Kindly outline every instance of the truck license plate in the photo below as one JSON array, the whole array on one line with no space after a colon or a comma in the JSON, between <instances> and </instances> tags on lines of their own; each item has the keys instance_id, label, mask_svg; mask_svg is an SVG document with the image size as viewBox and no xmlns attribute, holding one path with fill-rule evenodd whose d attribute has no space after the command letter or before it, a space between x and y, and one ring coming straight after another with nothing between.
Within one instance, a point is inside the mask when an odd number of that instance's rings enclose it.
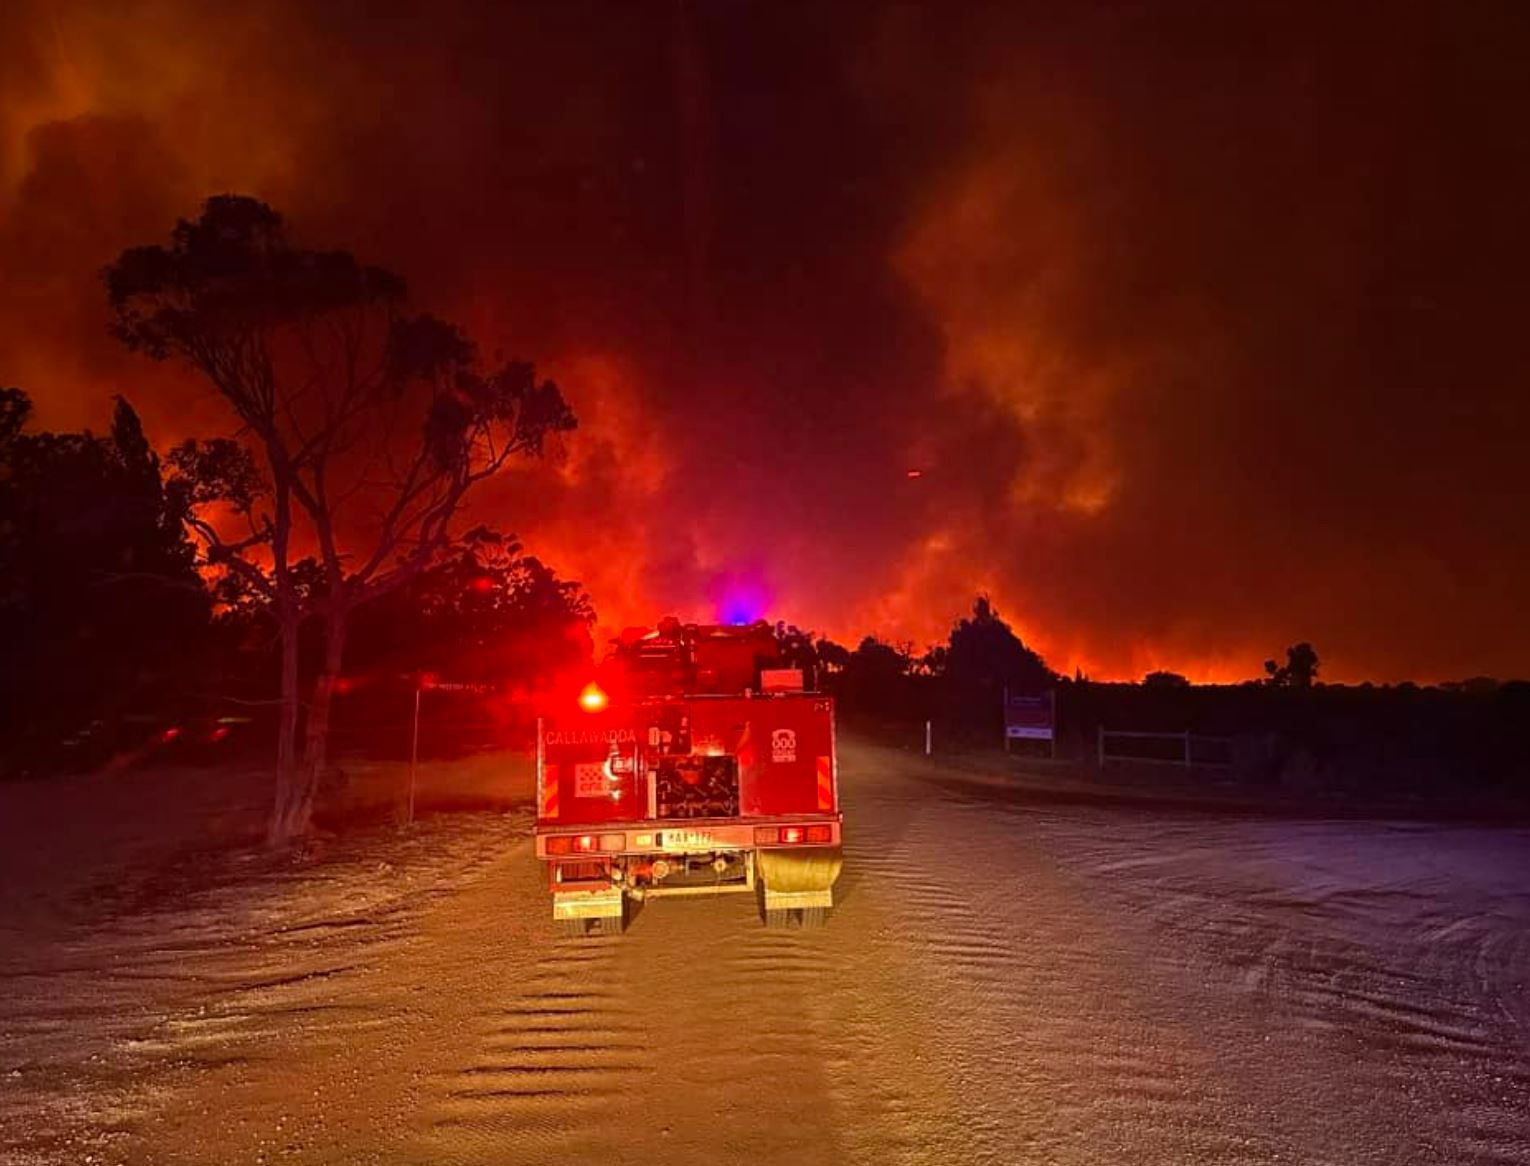
<instances>
[{"instance_id":1,"label":"truck license plate","mask_svg":"<svg viewBox=\"0 0 1530 1166\"><path fill-rule=\"evenodd\" d=\"M716 838L708 833L700 831L684 830L666 830L662 832L661 843L665 850L701 848L709 849L718 846Z\"/></svg>"}]
</instances>

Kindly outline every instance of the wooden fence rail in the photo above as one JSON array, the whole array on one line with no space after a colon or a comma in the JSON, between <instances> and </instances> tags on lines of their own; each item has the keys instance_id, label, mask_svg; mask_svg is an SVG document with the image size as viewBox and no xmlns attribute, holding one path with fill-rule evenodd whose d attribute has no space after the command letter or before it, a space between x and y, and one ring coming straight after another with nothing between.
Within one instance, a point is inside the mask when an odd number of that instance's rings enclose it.
<instances>
[{"instance_id":1,"label":"wooden fence rail","mask_svg":"<svg viewBox=\"0 0 1530 1166\"><path fill-rule=\"evenodd\" d=\"M1188 730L1177 732L1152 732L1108 729L1102 723L1097 730L1097 756L1101 769L1109 762L1127 762L1176 765L1184 767L1228 767L1232 764L1231 753L1232 737L1193 734ZM1132 740L1171 741L1179 744L1174 756L1156 756L1151 754L1110 752L1110 740L1120 740L1124 744ZM1223 756L1212 758L1206 756L1204 748L1197 757L1196 746L1197 742L1217 745Z\"/></svg>"}]
</instances>

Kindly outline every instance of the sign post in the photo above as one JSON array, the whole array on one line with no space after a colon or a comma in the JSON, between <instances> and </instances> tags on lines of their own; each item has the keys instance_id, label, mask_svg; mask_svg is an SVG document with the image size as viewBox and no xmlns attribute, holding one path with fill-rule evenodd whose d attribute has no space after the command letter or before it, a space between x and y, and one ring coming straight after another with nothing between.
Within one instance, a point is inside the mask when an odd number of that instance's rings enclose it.
<instances>
[{"instance_id":1,"label":"sign post","mask_svg":"<svg viewBox=\"0 0 1530 1166\"><path fill-rule=\"evenodd\" d=\"M435 673L426 672L418 674L415 678L408 799L406 823L412 823L415 815L420 723L422 692L427 689L449 692L488 692L493 690L491 685L444 681Z\"/></svg>"},{"instance_id":2,"label":"sign post","mask_svg":"<svg viewBox=\"0 0 1530 1166\"><path fill-rule=\"evenodd\" d=\"M415 807L421 701L423 682L418 680L415 687L411 745L411 752L409 776L408 803L405 824L412 824L414 816Z\"/></svg>"},{"instance_id":3,"label":"sign post","mask_svg":"<svg viewBox=\"0 0 1530 1166\"><path fill-rule=\"evenodd\" d=\"M1048 743L1049 757L1055 758L1055 691L1032 695L1013 693L1006 687L1004 693L1005 750L1009 754L1013 740L1043 740Z\"/></svg>"}]
</instances>

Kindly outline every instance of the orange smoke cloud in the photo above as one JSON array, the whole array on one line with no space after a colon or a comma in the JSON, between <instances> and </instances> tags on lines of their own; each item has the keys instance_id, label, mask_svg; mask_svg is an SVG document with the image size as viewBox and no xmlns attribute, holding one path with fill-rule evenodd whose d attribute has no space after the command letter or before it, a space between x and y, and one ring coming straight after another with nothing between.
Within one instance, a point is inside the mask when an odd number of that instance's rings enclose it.
<instances>
[{"instance_id":1,"label":"orange smoke cloud","mask_svg":"<svg viewBox=\"0 0 1530 1166\"><path fill-rule=\"evenodd\" d=\"M624 627L653 621L653 612L674 601L660 589L666 581L656 577L662 539L657 530L663 492L672 468L663 451L657 420L645 410L635 373L617 358L593 354L570 358L549 371L564 385L581 427L545 465L523 468L488 486L473 503L472 514L489 520L518 523L534 535L532 549L566 576L580 580L598 601L599 639L616 634Z\"/></svg>"},{"instance_id":2,"label":"orange smoke cloud","mask_svg":"<svg viewBox=\"0 0 1530 1166\"><path fill-rule=\"evenodd\" d=\"M149 383L156 391L135 394L154 435L180 435L190 423L212 423L222 414L203 394L165 369L151 369L117 349L106 336L106 310L96 273L125 247L163 236L178 215L191 213L208 193L235 188L281 199L294 184L296 133L303 123L302 101L256 46L272 43L290 29L279 7L260 13L173 2L115 7L80 2L36 3L24 0L0 16L0 263L0 375L34 393L42 423L66 427L100 421L106 394Z\"/></svg>"},{"instance_id":3,"label":"orange smoke cloud","mask_svg":"<svg viewBox=\"0 0 1530 1166\"><path fill-rule=\"evenodd\" d=\"M1523 434L1530 429L1513 273L1528 256L1521 209L1530 179L1503 151L1528 82L1490 26L1463 37L1482 58L1437 60L1435 26L1394 13L1386 54L1368 51L1374 29L1359 15L1256 29L1238 14L1039 11L690 6L685 22L636 4L461 5L437 12L283 3L236 7L163 0L123 7L24 0L0 10L0 377L33 393L43 425L101 424L112 392L132 398L159 443L227 426L216 398L188 376L125 354L110 339L97 271L126 246L159 239L207 195L233 189L267 198L307 244L344 247L409 276L414 303L464 323L488 353L533 359L558 379L581 417L561 459L516 470L473 507L590 590L607 628L675 612L707 619L734 593L838 638L939 639L980 589L1057 668L1130 678L1155 667L1232 680L1298 638L1314 641L1334 678L1521 673L1530 654Z\"/></svg>"},{"instance_id":4,"label":"orange smoke cloud","mask_svg":"<svg viewBox=\"0 0 1530 1166\"><path fill-rule=\"evenodd\" d=\"M1480 423L1507 410L1524 423L1524 396L1509 388L1521 360L1492 326L1451 338L1458 319L1501 320L1491 279L1462 283L1431 237L1450 234L1445 206L1490 206L1499 241L1523 254L1526 236L1497 192L1485 204L1476 178L1445 167L1425 177L1419 158L1450 150L1450 136L1376 137L1365 117L1405 118L1443 102L1476 120L1494 117L1443 75L1424 88L1390 59L1360 77L1340 46L1359 29L1334 29L1334 43L1271 47L1230 24L1206 31L1225 66L1182 52L1172 20L1148 28L1126 14L1098 21L1082 41L1065 28L984 26L998 49L976 49L961 147L950 165L930 173L893 256L943 337L940 459L949 480L941 551L919 556L919 586L897 583L878 610L892 623L980 579L1055 666L1126 678L1164 667L1223 681L1249 676L1257 659L1300 637L1316 640L1335 679L1523 672L1530 627L1499 584L1530 569L1530 547L1505 527L1507 499L1526 495L1502 432ZM1397 61L1430 40L1428 28L1397 26ZM1397 194L1406 175L1434 188L1428 201L1409 206ZM1387 278L1432 290L1401 307ZM1476 488L1439 470L1470 463L1482 471ZM1299 78L1268 67L1283 52L1303 61ZM1382 212L1405 225L1387 237L1371 227ZM1442 409L1452 385L1471 398Z\"/></svg>"}]
</instances>

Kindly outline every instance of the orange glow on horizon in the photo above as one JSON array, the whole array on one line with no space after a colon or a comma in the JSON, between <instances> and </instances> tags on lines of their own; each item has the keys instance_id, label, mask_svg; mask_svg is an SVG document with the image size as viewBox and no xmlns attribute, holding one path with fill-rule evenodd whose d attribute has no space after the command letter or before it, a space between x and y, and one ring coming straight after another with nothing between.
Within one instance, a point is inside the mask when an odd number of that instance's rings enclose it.
<instances>
[{"instance_id":1,"label":"orange glow on horizon","mask_svg":"<svg viewBox=\"0 0 1530 1166\"><path fill-rule=\"evenodd\" d=\"M125 248L158 241L212 193L249 193L272 204L304 246L343 248L408 278L411 306L463 324L487 358L528 359L563 388L580 426L539 462L518 464L471 495L455 529L491 524L591 596L597 658L619 630L666 616L714 621L716 580L744 573L763 579L769 615L853 648L866 633L922 651L943 641L981 591L1056 673L1132 682L1157 669L1216 684L1262 678L1262 661L1305 639L1323 655L1323 680L1438 680L1522 669L1530 641L1521 595L1530 552L1511 536L1523 489L1514 352L1487 342L1513 328L1419 329L1409 342L1443 347L1394 371L1427 401L1444 366L1464 394L1444 424L1402 409L1389 442L1354 442L1379 398L1349 372L1387 367L1367 345L1392 329L1324 325L1389 307L1355 273L1395 269L1391 234L1355 232L1342 213L1411 171L1402 137L1368 140L1359 117L1335 135L1293 135L1265 89L1228 95L1227 112L1279 145L1252 160L1330 176L1333 198L1272 200L1179 139L1139 155L1136 111L1100 97L1145 64L1131 50L1101 78L1052 61L1044 44L1003 66L972 59L929 95L940 149L886 147L885 214L838 217L835 174L818 209L756 183L714 183L702 234L728 223L729 239L685 238L665 85L651 85L625 37L597 43L513 5L423 13L353 36L352 18L284 1L247 12L168 0L121 10L80 0L21 0L0 45L0 376L32 396L36 429L103 431L116 392L134 404L156 449L235 428L222 402L195 373L124 351L110 336L99 271ZM1440 285L1441 320L1472 320L1511 296L1471 297L1452 277ZM549 79L600 98L567 104L555 119L518 116ZM761 143L732 121L699 164L736 167ZM783 146L799 164L843 124L828 110ZM824 278L738 279L719 265L733 247L739 260ZM479 45L537 42L518 71ZM1011 27L999 7L975 21L1000 44ZM1429 90L1378 79L1401 109ZM1440 165L1429 176L1453 197L1469 188ZM1217 213L1201 217L1185 191L1215 194ZM1331 164L1369 145L1376 168ZM876 117L914 139L921 126ZM721 74L713 99L735 100Z\"/></svg>"}]
</instances>

